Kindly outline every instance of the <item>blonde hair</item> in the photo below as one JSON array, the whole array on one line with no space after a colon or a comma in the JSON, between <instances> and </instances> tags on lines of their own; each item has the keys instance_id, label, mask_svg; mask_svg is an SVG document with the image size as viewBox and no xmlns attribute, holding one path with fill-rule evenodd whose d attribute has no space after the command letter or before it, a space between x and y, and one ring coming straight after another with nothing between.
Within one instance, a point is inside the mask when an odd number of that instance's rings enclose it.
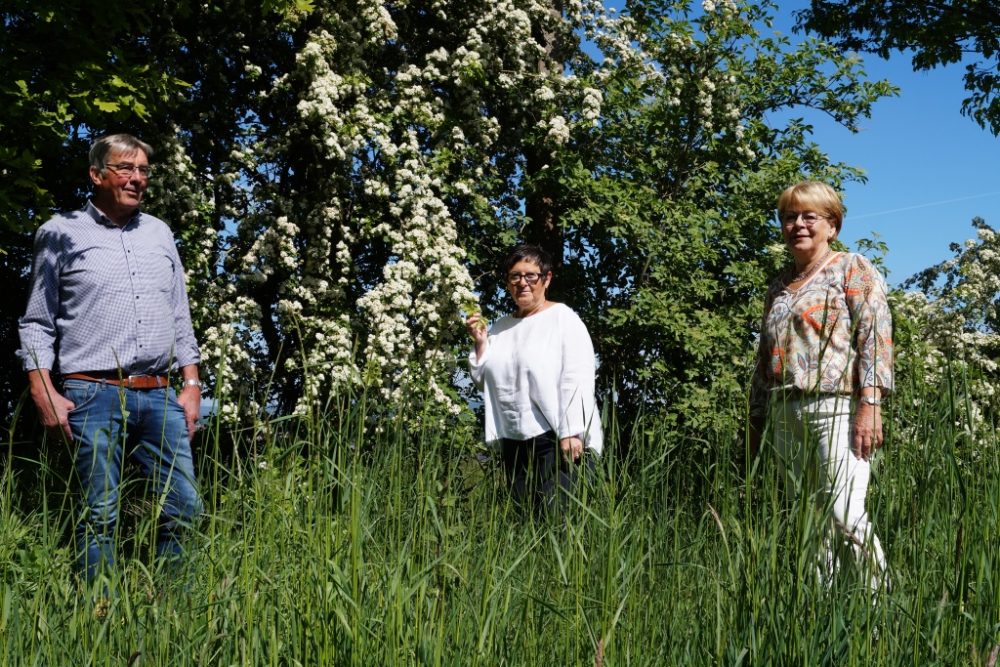
<instances>
[{"instance_id":1,"label":"blonde hair","mask_svg":"<svg viewBox=\"0 0 1000 667\"><path fill-rule=\"evenodd\" d=\"M825 183L814 181L802 181L785 189L781 194L778 200L778 208L779 216L783 217L786 211L794 209L801 210L811 210L828 217L835 227L838 234L841 230L844 214L844 209L841 198L835 190Z\"/></svg>"}]
</instances>

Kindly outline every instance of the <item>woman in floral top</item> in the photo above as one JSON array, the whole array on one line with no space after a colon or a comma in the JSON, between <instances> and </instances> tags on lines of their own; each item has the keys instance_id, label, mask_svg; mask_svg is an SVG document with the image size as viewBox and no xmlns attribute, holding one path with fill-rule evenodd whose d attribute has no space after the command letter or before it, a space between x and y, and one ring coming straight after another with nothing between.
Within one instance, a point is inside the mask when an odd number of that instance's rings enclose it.
<instances>
[{"instance_id":1,"label":"woman in floral top","mask_svg":"<svg viewBox=\"0 0 1000 667\"><path fill-rule=\"evenodd\" d=\"M881 401L892 389L892 329L884 279L866 258L860 255L833 251L830 245L842 228L843 208L839 195L826 184L806 181L787 188L778 199L778 211L784 240L795 264L776 278L767 293L751 399L751 448L755 453L769 416L776 459L789 488L819 489L818 497L857 555L870 562L871 585L876 587L885 568L883 551L864 508L870 473L870 456L883 444ZM832 546L827 539L828 554L825 575L831 575L834 559Z\"/></svg>"}]
</instances>

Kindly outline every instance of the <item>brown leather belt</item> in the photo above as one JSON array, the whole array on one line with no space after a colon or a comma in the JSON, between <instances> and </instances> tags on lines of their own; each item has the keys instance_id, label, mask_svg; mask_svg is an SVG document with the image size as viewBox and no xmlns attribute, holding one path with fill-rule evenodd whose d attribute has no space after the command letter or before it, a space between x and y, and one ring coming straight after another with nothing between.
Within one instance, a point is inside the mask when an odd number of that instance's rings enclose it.
<instances>
[{"instance_id":1,"label":"brown leather belt","mask_svg":"<svg viewBox=\"0 0 1000 667\"><path fill-rule=\"evenodd\" d=\"M135 375L123 376L115 372L82 372L64 374L63 379L74 379L95 382L101 382L136 390L146 390L168 387L168 378L164 375Z\"/></svg>"}]
</instances>

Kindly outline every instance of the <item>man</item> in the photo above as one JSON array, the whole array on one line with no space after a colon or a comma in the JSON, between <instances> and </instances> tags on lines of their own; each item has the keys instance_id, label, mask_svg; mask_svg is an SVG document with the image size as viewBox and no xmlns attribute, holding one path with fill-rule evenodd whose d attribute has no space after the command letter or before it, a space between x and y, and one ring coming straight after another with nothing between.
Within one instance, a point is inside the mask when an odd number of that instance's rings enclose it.
<instances>
[{"instance_id":1,"label":"man","mask_svg":"<svg viewBox=\"0 0 1000 667\"><path fill-rule=\"evenodd\" d=\"M190 443L200 409L199 353L192 328L182 266L169 228L163 221L139 211L150 173L151 147L131 135L118 134L101 137L91 146L89 174L94 195L82 210L52 218L36 231L33 272L26 314L19 320L21 346L18 354L28 374L31 395L43 426L74 443L74 462L82 493L82 514L76 529L79 568L89 581L102 567L113 568L121 470L125 455L135 459L149 478L159 507L157 555L176 557L181 553L179 530L199 516L203 508L195 483ZM168 373L179 367L182 386L179 396L169 384ZM62 394L52 380L55 369L62 375Z\"/></svg>"}]
</instances>

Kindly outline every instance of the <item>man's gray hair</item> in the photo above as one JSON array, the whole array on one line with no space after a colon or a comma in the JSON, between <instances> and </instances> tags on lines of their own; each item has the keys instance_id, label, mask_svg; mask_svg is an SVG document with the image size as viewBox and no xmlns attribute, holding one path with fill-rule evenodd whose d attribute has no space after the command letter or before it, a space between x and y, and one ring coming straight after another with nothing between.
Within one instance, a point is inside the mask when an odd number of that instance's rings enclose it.
<instances>
[{"instance_id":1,"label":"man's gray hair","mask_svg":"<svg viewBox=\"0 0 1000 667\"><path fill-rule=\"evenodd\" d=\"M153 151L151 146L132 135L123 133L103 136L94 141L89 152L89 164L103 173L106 168L106 157L113 150L124 153L130 153L142 150L147 159L152 159Z\"/></svg>"}]
</instances>

